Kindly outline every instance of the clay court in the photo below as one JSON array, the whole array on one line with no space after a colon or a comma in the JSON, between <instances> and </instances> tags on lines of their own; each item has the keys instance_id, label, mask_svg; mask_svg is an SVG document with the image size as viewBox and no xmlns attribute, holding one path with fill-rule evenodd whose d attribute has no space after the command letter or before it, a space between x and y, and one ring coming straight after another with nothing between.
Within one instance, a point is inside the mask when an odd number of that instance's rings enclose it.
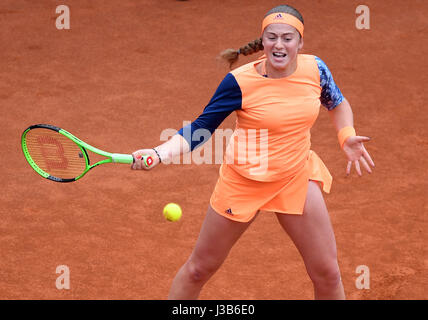
<instances>
[{"instance_id":1,"label":"clay court","mask_svg":"<svg viewBox=\"0 0 428 320\"><path fill-rule=\"evenodd\" d=\"M283 1L230 0L226 1L125 0L121 1L82 0L46 1L3 0L0 5L0 81L2 190L0 194L0 299L166 299L174 275L192 251L218 176L219 164L161 165L151 171L133 171L125 165L100 166L76 183L61 184L43 179L30 168L21 151L20 138L24 129L35 123L48 123L64 128L92 145L107 151L127 153L160 145L160 134L167 128L180 129L185 121L192 121L200 114L229 68L215 59L224 48L236 48L258 37L263 14ZM358 30L355 25L357 1L311 1L286 1L299 10L305 18L305 43L303 53L318 55L327 63L339 87L352 106L357 134L373 138L365 145L376 165L372 173L359 177L353 167L351 176L345 177L346 157L339 147L335 129L325 108L321 108L317 121L312 129L312 148L324 162L334 178L331 193L323 193L334 227L343 282L348 299L427 299L427 221L428 160L426 44L428 2L422 0L400 1L364 1L370 9L370 30ZM200 299L313 299L312 285L298 252L271 212L262 212L232 250L226 262L203 289ZM55 8L62 3L70 7L70 30L57 30ZM181 204L183 218L174 224L162 217L162 209L169 201ZM70 290L57 290L56 267L64 264L70 268ZM356 267L366 265L370 271L370 289L358 289ZM233 128L236 116L232 114L219 128ZM240 59L239 65L256 59L259 54Z\"/></svg>"}]
</instances>

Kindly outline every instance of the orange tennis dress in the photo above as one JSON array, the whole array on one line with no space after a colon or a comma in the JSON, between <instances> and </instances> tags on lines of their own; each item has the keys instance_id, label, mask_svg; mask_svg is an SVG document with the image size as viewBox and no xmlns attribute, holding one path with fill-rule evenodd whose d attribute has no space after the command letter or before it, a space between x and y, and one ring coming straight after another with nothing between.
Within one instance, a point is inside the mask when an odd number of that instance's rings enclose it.
<instances>
[{"instance_id":1,"label":"orange tennis dress","mask_svg":"<svg viewBox=\"0 0 428 320\"><path fill-rule=\"evenodd\" d=\"M235 221L248 222L261 210L290 214L303 214L309 179L317 181L324 192L329 193L332 182L332 176L323 162L315 152L311 150L310 131L318 116L321 104L330 111L343 101L343 97L336 85L326 65L317 56L299 54L296 71L288 77L277 79L271 79L259 74L256 69L256 65L265 61L264 57L235 69L226 76L202 114L192 124L178 131L189 143L192 150L204 142L193 138L196 131L200 129L208 130L212 133L229 114L235 111L237 116L236 127L227 147L222 164L219 171L220 175L210 200L211 206L217 213Z\"/></svg>"}]
</instances>

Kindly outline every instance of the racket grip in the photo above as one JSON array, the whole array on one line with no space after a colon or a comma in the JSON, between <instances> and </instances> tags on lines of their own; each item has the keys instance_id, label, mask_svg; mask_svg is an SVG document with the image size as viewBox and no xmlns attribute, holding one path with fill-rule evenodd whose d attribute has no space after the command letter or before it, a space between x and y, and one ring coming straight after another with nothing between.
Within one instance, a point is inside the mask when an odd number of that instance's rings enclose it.
<instances>
[{"instance_id":1,"label":"racket grip","mask_svg":"<svg viewBox=\"0 0 428 320\"><path fill-rule=\"evenodd\" d=\"M120 163L129 164L133 163L134 159L132 155L124 154L119 154L115 153L117 154L111 154L112 162L116 163Z\"/></svg>"},{"instance_id":2,"label":"racket grip","mask_svg":"<svg viewBox=\"0 0 428 320\"><path fill-rule=\"evenodd\" d=\"M153 164L153 158L151 156L147 155L143 155L143 156L140 155L135 158L140 159L141 159L143 164L148 168L149 167ZM136 160L133 156L133 163L135 163L135 159Z\"/></svg>"},{"instance_id":3,"label":"racket grip","mask_svg":"<svg viewBox=\"0 0 428 320\"><path fill-rule=\"evenodd\" d=\"M153 163L153 158L151 156L147 155L143 155L143 156L137 158L141 158L142 161L146 168L150 167Z\"/></svg>"},{"instance_id":4,"label":"racket grip","mask_svg":"<svg viewBox=\"0 0 428 320\"><path fill-rule=\"evenodd\" d=\"M122 154L112 154L112 161L116 163L123 163L127 164L134 163L135 161L134 157L132 155ZM143 162L146 167L150 167L153 163L153 159L151 156L147 155L143 155L141 158Z\"/></svg>"}]
</instances>

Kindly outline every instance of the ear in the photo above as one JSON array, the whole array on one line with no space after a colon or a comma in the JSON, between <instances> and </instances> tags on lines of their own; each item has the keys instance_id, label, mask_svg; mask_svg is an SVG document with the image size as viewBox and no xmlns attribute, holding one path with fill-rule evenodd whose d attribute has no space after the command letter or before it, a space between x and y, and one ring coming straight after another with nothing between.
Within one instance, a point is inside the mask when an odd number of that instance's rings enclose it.
<instances>
[{"instance_id":1,"label":"ear","mask_svg":"<svg viewBox=\"0 0 428 320\"><path fill-rule=\"evenodd\" d=\"M304 43L303 37L300 37L299 46L298 44L298 48L300 51L303 47Z\"/></svg>"}]
</instances>

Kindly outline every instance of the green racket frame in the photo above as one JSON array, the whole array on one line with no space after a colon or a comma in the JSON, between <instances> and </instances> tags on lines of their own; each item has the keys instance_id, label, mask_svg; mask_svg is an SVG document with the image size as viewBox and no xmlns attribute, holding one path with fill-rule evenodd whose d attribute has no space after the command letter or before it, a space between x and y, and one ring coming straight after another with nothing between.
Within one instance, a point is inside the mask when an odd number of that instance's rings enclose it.
<instances>
[{"instance_id":1,"label":"green racket frame","mask_svg":"<svg viewBox=\"0 0 428 320\"><path fill-rule=\"evenodd\" d=\"M57 182L72 182L80 179L91 169L99 165L107 163L116 163L131 164L135 161L133 156L129 154L110 153L94 147L84 142L65 130L55 126L47 124L37 124L29 127L24 131L21 137L21 144L24 155L30 165L38 174L47 179ZM53 130L63 135L76 143L82 152L86 162L86 167L82 174L77 177L68 179L60 178L51 175L40 168L32 159L27 147L26 140L26 136L29 131L37 128L41 128ZM89 157L86 150L88 150L99 155L106 157L106 159L104 159L91 165L90 162ZM144 164L149 167L148 163L149 156L143 156Z\"/></svg>"}]
</instances>

